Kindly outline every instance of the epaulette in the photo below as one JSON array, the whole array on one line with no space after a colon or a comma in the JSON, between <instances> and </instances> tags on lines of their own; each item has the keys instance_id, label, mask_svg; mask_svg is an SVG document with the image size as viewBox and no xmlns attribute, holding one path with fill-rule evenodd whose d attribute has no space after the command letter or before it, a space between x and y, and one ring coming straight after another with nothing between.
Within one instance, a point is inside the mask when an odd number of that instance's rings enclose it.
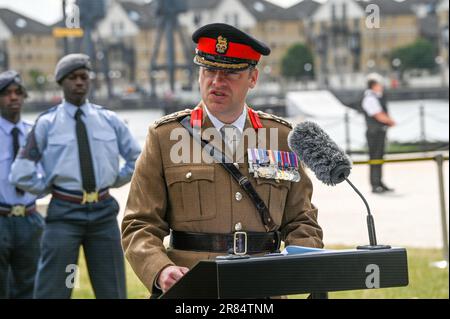
<instances>
[{"instance_id":1,"label":"epaulette","mask_svg":"<svg viewBox=\"0 0 450 319\"><path fill-rule=\"evenodd\" d=\"M171 122L178 119L178 118L189 115L190 114L192 110L190 109L187 109L173 113L167 115L162 117L154 122L154 126L157 127L158 127L163 124Z\"/></svg>"},{"instance_id":2,"label":"epaulette","mask_svg":"<svg viewBox=\"0 0 450 319\"><path fill-rule=\"evenodd\" d=\"M108 109L103 106L95 104L90 103L92 104L90 105L96 109L100 110L104 110L108 111Z\"/></svg>"},{"instance_id":3,"label":"epaulette","mask_svg":"<svg viewBox=\"0 0 450 319\"><path fill-rule=\"evenodd\" d=\"M57 110L57 109L59 105L54 105L56 106L53 106L49 108L43 112L39 114L34 122L34 126L36 124L39 119L43 116L56 110Z\"/></svg>"},{"instance_id":4,"label":"epaulette","mask_svg":"<svg viewBox=\"0 0 450 319\"><path fill-rule=\"evenodd\" d=\"M284 119L278 116L260 111L257 111L258 114L261 119L266 119L273 120L286 126L287 126L292 129L293 128L291 123L290 123Z\"/></svg>"},{"instance_id":5,"label":"epaulette","mask_svg":"<svg viewBox=\"0 0 450 319\"><path fill-rule=\"evenodd\" d=\"M51 107L49 107L49 108L38 115L38 118L44 115L54 111L58 108L59 104Z\"/></svg>"},{"instance_id":6,"label":"epaulette","mask_svg":"<svg viewBox=\"0 0 450 319\"><path fill-rule=\"evenodd\" d=\"M27 126L32 127L34 124L32 121L26 120L22 120L23 124Z\"/></svg>"}]
</instances>

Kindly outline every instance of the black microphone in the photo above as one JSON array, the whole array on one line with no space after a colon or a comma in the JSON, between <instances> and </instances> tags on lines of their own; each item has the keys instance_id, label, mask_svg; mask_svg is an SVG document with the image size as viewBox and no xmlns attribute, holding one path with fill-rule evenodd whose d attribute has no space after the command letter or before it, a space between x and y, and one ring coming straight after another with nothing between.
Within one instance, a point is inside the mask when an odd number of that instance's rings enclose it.
<instances>
[{"instance_id":1,"label":"black microphone","mask_svg":"<svg viewBox=\"0 0 450 319\"><path fill-rule=\"evenodd\" d=\"M388 249L392 247L385 245L378 245L377 242L373 216L370 211L369 205L361 193L348 179L352 166L351 160L345 152L332 140L328 134L315 123L306 121L295 126L288 136L288 144L291 149L307 167L311 169L319 180L327 185L333 186L345 180L355 191L362 199L367 209L367 222L370 245L358 246L357 249Z\"/></svg>"}]
</instances>

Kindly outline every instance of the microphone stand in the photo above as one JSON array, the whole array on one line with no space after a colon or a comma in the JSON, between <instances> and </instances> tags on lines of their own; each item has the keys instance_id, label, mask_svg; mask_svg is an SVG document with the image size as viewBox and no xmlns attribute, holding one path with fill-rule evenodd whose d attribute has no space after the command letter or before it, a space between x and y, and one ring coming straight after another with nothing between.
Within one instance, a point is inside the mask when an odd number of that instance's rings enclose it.
<instances>
[{"instance_id":1,"label":"microphone stand","mask_svg":"<svg viewBox=\"0 0 450 319\"><path fill-rule=\"evenodd\" d=\"M350 180L345 177L345 179L350 186L354 189L356 193L360 196L364 203L367 209L367 223L369 238L369 245L357 246L357 249L366 250L370 250L389 249L392 247L388 245L378 245L377 242L374 222L373 215L371 214L369 206L366 200L356 187L350 182Z\"/></svg>"}]
</instances>

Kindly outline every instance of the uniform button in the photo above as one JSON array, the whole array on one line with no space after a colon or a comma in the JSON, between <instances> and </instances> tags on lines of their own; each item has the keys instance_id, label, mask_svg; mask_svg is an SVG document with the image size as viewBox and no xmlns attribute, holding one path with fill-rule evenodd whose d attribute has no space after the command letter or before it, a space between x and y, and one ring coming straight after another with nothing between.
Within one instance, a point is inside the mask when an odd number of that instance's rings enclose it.
<instances>
[{"instance_id":1,"label":"uniform button","mask_svg":"<svg viewBox=\"0 0 450 319\"><path fill-rule=\"evenodd\" d=\"M189 171L186 175L186 178L189 179L192 177L192 173L190 172Z\"/></svg>"},{"instance_id":2,"label":"uniform button","mask_svg":"<svg viewBox=\"0 0 450 319\"><path fill-rule=\"evenodd\" d=\"M236 192L235 197L235 198L237 201L241 201L243 196L242 195L240 192Z\"/></svg>"},{"instance_id":3,"label":"uniform button","mask_svg":"<svg viewBox=\"0 0 450 319\"><path fill-rule=\"evenodd\" d=\"M235 231L241 231L242 230L242 226L241 222L239 222L235 224Z\"/></svg>"}]
</instances>

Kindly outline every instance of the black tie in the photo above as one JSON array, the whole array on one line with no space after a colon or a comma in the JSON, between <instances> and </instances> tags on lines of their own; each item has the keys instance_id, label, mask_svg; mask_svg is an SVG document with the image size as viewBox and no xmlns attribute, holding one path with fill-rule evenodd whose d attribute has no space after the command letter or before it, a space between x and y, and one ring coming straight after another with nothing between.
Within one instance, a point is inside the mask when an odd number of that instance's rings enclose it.
<instances>
[{"instance_id":1,"label":"black tie","mask_svg":"<svg viewBox=\"0 0 450 319\"><path fill-rule=\"evenodd\" d=\"M75 114L76 126L76 132L78 144L80 165L83 186L83 190L87 192L92 192L96 191L96 186L95 177L91 154L86 128L84 123L81 119L81 115L83 114L82 110L79 108Z\"/></svg>"},{"instance_id":2,"label":"black tie","mask_svg":"<svg viewBox=\"0 0 450 319\"><path fill-rule=\"evenodd\" d=\"M15 159L18 153L20 147L19 140L19 135L20 131L19 128L15 127L14 127L11 132L13 139L13 149L14 159ZM24 191L16 187L16 191L18 195L23 195L24 193Z\"/></svg>"}]
</instances>

